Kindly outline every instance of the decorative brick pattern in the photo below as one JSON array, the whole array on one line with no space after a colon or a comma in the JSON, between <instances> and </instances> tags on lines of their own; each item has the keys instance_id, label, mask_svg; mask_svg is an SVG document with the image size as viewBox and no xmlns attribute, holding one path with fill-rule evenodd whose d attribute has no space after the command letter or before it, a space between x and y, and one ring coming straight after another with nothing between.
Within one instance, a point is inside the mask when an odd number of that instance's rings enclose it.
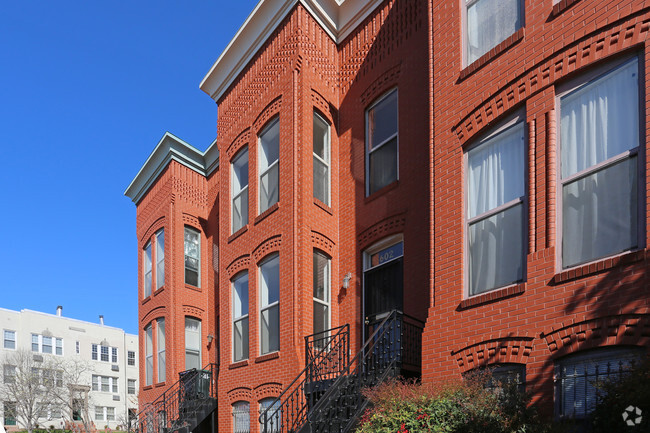
<instances>
[{"instance_id":1,"label":"decorative brick pattern","mask_svg":"<svg viewBox=\"0 0 650 433\"><path fill-rule=\"evenodd\" d=\"M533 350L533 337L525 333L514 336L510 336L493 338L483 341L471 344L465 347L452 351L451 354L456 361L458 367L462 373L478 367L483 367L491 364L504 363L517 363L526 364L530 355Z\"/></svg>"},{"instance_id":2,"label":"decorative brick pattern","mask_svg":"<svg viewBox=\"0 0 650 433\"><path fill-rule=\"evenodd\" d=\"M357 239L359 244L364 247L366 247L375 242L388 235L398 233L402 231L406 223L406 218L404 214L393 216L379 222L360 233Z\"/></svg>"},{"instance_id":3,"label":"decorative brick pattern","mask_svg":"<svg viewBox=\"0 0 650 433\"><path fill-rule=\"evenodd\" d=\"M254 396L255 400L259 401L265 398L272 397L278 397L282 393L283 389L282 385L280 383L272 382L268 382L259 385L253 389Z\"/></svg>"},{"instance_id":4,"label":"decorative brick pattern","mask_svg":"<svg viewBox=\"0 0 650 433\"><path fill-rule=\"evenodd\" d=\"M279 251L281 246L282 240L282 235L276 235L269 238L256 247L252 254L254 263L257 263L269 254L273 252Z\"/></svg>"},{"instance_id":5,"label":"decorative brick pattern","mask_svg":"<svg viewBox=\"0 0 650 433\"><path fill-rule=\"evenodd\" d=\"M334 242L325 235L321 233L312 230L311 235L311 240L313 247L322 250L330 256L332 256L334 248Z\"/></svg>"},{"instance_id":6,"label":"decorative brick pattern","mask_svg":"<svg viewBox=\"0 0 650 433\"><path fill-rule=\"evenodd\" d=\"M250 264L250 255L244 255L239 257L229 264L226 268L226 274L231 278L236 274L241 271L247 269Z\"/></svg>"},{"instance_id":7,"label":"decorative brick pattern","mask_svg":"<svg viewBox=\"0 0 650 433\"><path fill-rule=\"evenodd\" d=\"M193 306L187 305L183 305L183 314L187 316L192 316L198 319L200 319L203 317L204 311L201 309Z\"/></svg>"},{"instance_id":8,"label":"decorative brick pattern","mask_svg":"<svg viewBox=\"0 0 650 433\"><path fill-rule=\"evenodd\" d=\"M244 401L251 402L253 398L253 393L250 387L237 387L227 392L226 395L228 399L229 406L238 401Z\"/></svg>"},{"instance_id":9,"label":"decorative brick pattern","mask_svg":"<svg viewBox=\"0 0 650 433\"><path fill-rule=\"evenodd\" d=\"M246 128L238 135L228 147L226 151L227 159L229 164L234 156L240 149L249 144L250 138L250 128Z\"/></svg>"}]
</instances>

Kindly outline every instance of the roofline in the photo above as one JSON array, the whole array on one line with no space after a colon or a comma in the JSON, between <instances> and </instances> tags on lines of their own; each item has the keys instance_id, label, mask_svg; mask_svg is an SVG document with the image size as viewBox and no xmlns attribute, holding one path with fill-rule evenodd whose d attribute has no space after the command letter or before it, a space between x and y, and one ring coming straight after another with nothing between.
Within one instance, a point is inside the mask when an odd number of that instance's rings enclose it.
<instances>
[{"instance_id":1,"label":"roofline","mask_svg":"<svg viewBox=\"0 0 650 433\"><path fill-rule=\"evenodd\" d=\"M260 0L228 45L202 80L199 87L214 100L218 101L257 53L281 22L298 3L302 4L333 40L339 45L383 0Z\"/></svg>"},{"instance_id":2,"label":"roofline","mask_svg":"<svg viewBox=\"0 0 650 433\"><path fill-rule=\"evenodd\" d=\"M215 139L204 153L167 131L156 146L139 171L126 189L124 193L137 205L166 168L171 161L175 161L201 175L206 177L219 167L219 153Z\"/></svg>"}]
</instances>

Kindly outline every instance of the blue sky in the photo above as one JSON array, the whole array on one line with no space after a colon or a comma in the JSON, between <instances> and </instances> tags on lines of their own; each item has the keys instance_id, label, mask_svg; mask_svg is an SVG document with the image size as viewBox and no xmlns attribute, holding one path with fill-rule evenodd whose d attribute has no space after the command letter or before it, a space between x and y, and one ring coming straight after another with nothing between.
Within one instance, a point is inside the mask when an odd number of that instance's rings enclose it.
<instances>
[{"instance_id":1,"label":"blue sky","mask_svg":"<svg viewBox=\"0 0 650 433\"><path fill-rule=\"evenodd\" d=\"M255 0L133 1L29 0L2 3L0 10L0 187L0 307L14 310L29 309L54 313L57 305L63 305L63 316L96 322L102 313L107 325L120 327L137 334L137 251L135 231L135 205L122 194L166 130L204 151L216 136L217 105L197 86L257 3Z\"/></svg>"}]
</instances>

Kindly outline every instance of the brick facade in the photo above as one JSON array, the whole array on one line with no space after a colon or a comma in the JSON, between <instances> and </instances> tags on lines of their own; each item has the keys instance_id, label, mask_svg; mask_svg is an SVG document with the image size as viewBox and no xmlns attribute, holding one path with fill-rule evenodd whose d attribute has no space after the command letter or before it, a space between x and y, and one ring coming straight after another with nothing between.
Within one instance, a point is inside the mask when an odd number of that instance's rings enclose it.
<instances>
[{"instance_id":1,"label":"brick facade","mask_svg":"<svg viewBox=\"0 0 650 433\"><path fill-rule=\"evenodd\" d=\"M607 2L604 6L592 0L523 2L524 26L468 66L464 63L462 1L387 0L379 4L337 42L302 1L291 8L225 90L212 95L219 106L218 135L219 168L208 173L172 159L137 201L141 343L140 353L145 354L143 329L161 316L166 320L167 382L141 388L140 402L152 401L184 371L184 316L202 320L202 364L219 361L218 396L219 430L232 431L232 403L249 401L251 432L259 431L257 417L260 399L278 396L304 366L304 336L312 334L312 255L316 249L331 258L331 327L350 323L354 353L362 342L364 251L391 235L400 235L404 246L404 312L426 321L423 343L423 381L459 375L473 368L500 363L525 364L526 384L547 413L553 409L553 364L559 357L588 348L613 345L649 345L650 327L646 248L650 226L644 223L642 247L575 268L561 269L558 264L557 105L557 88L610 61L635 55L639 59L642 131L639 155L646 155L650 126L646 114L650 106L647 38L650 28L650 9L644 1ZM522 282L468 297L465 275L465 151L494 127L517 113L523 117L526 134L526 237L525 273ZM366 192L366 112L373 104L395 88L398 96L398 179L368 196ZM259 263L277 252L280 265L280 351L261 355L260 343ZM259 212L260 185L258 135L277 118L279 122L279 201L263 212ZM325 204L313 195L312 117L315 111L331 125L331 203ZM232 280L246 271L249 279L249 358L233 362ZM160 228L165 230L165 286L143 300L143 247ZM231 163L244 148L248 150L248 224L232 233ZM184 285L183 228L189 225L201 233L201 288ZM647 210L650 198L644 188L642 208ZM343 285L345 275L351 274L349 288ZM208 334L216 338L208 345Z\"/></svg>"}]
</instances>

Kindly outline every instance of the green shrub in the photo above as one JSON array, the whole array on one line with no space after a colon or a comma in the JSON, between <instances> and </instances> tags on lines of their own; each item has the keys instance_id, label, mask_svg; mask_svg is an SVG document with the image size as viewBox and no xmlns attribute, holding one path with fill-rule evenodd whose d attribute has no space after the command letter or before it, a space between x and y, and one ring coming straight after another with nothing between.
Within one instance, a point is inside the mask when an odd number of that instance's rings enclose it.
<instances>
[{"instance_id":1,"label":"green shrub","mask_svg":"<svg viewBox=\"0 0 650 433\"><path fill-rule=\"evenodd\" d=\"M593 433L641 432L650 432L650 357L646 357L643 361L633 366L631 370L619 380L606 382L600 386L598 397L598 401L592 416ZM630 406L641 409L641 424L629 426L623 421L623 412ZM634 415L628 413L628 419L636 420L636 410Z\"/></svg>"},{"instance_id":2,"label":"green shrub","mask_svg":"<svg viewBox=\"0 0 650 433\"><path fill-rule=\"evenodd\" d=\"M550 431L548 425L540 422L534 409L529 407L529 397L519 391L516 384L499 384L496 389L485 389L490 377L489 372L476 373L457 381L437 384L422 384L410 382L394 381L381 385L365 394L371 403L361 419L357 433L418 433L422 432L439 433L529 433Z\"/></svg>"}]
</instances>

